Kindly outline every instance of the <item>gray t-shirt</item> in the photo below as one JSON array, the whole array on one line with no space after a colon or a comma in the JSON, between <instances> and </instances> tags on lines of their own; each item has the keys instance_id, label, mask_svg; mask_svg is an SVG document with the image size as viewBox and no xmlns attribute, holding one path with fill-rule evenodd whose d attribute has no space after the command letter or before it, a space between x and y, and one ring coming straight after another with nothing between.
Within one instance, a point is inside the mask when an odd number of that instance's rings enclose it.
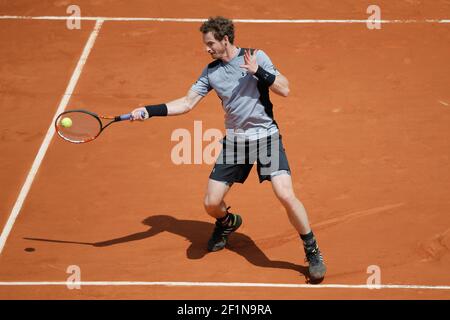
<instances>
[{"instance_id":1,"label":"gray t-shirt","mask_svg":"<svg viewBox=\"0 0 450 320\"><path fill-rule=\"evenodd\" d=\"M227 131L227 136L236 134L252 140L256 137L264 137L278 131L278 127L273 117L273 106L269 98L269 90L267 86L257 80L255 76L247 73L246 69L240 67L244 62L245 48L238 48L240 53L229 62L224 62L220 60L216 60L207 66L202 73L191 89L204 97L210 91L214 89L222 102L222 106L225 112L225 127ZM262 50L258 50L256 56L258 65L274 75L280 74L273 64L268 56Z\"/></svg>"}]
</instances>

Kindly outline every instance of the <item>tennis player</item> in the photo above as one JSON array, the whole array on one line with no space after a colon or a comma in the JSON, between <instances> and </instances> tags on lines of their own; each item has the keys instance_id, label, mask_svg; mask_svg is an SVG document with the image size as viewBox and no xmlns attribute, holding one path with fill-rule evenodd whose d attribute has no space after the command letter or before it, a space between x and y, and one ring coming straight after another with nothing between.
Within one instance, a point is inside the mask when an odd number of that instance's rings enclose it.
<instances>
[{"instance_id":1,"label":"tennis player","mask_svg":"<svg viewBox=\"0 0 450 320\"><path fill-rule=\"evenodd\" d=\"M289 91L289 84L287 79L275 68L267 54L261 50L245 49L234 45L234 26L232 21L219 16L210 18L200 26L206 51L214 61L206 66L198 79L191 87L186 96L163 104L146 106L132 111L132 120L143 120L155 116L171 116L185 114L194 108L213 88L221 100L225 115L226 135L222 141L223 147L210 175L204 200L204 206L208 214L216 219L214 230L207 246L208 250L212 252L220 250L226 246L229 236L241 226L242 220L240 215L230 212L224 200L225 196L234 183L245 183L255 161L260 182L270 181L275 194L286 210L289 220L302 239L307 262L309 266L309 278L314 281L324 278L326 267L315 237L309 223L306 210L294 193L291 177L291 173L278 124L274 121L273 107L269 95L269 91L287 98Z\"/></svg>"}]
</instances>

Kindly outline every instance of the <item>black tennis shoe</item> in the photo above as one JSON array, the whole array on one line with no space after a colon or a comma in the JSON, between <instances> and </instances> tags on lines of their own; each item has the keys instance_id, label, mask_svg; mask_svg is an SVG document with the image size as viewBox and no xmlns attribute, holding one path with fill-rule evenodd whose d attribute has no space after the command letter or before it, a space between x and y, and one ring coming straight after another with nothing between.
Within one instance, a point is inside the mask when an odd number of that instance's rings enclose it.
<instances>
[{"instance_id":1,"label":"black tennis shoe","mask_svg":"<svg viewBox=\"0 0 450 320\"><path fill-rule=\"evenodd\" d=\"M222 222L216 221L214 230L212 235L208 243L208 251L213 252L221 250L226 246L228 239L229 235L234 232L240 227L242 223L242 219L239 215L230 213L231 217L231 222L226 226L222 225Z\"/></svg>"},{"instance_id":2,"label":"black tennis shoe","mask_svg":"<svg viewBox=\"0 0 450 320\"><path fill-rule=\"evenodd\" d=\"M306 259L305 259L309 264L309 272L310 280L315 281L317 281L323 279L325 275L326 271L326 267L321 253L317 245L317 244L312 248L305 248Z\"/></svg>"}]
</instances>

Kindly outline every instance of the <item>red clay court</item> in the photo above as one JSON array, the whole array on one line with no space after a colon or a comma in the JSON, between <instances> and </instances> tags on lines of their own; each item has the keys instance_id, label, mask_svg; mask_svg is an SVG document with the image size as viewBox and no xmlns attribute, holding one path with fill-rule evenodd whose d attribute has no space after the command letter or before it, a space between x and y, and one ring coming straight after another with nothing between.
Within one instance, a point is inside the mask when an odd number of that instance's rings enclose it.
<instances>
[{"instance_id":1,"label":"red clay court","mask_svg":"<svg viewBox=\"0 0 450 320\"><path fill-rule=\"evenodd\" d=\"M0 231L0 299L450 299L450 89L450 3L446 1L379 1L382 22L379 31L366 28L368 1L299 1L285 1L279 7L266 0L253 4L233 0L227 5L201 0L188 5L183 1L128 1L126 6L120 1L76 1L81 10L81 29L67 29L69 1L0 1ZM180 127L194 132L194 121L202 121L203 130L214 128L224 129L222 107L213 92L191 112L184 116L115 125L92 143L75 146L53 136L52 121L58 110L81 108L101 114L123 114L140 105L166 102L184 95L210 60L203 47L198 29L202 19L216 15L236 19L236 45L263 49L290 82L291 93L287 99L271 95L295 183L295 191L307 210L329 270L324 281L316 285L306 284L304 256L302 244L268 183L259 184L255 168L244 185L234 185L225 200L244 218L244 225L232 236L228 250L208 255L205 246L214 224L204 210L202 202L211 164L175 165L171 160L171 133ZM69 290L66 285L69 265L81 269L81 289ZM368 267L377 265L381 271L381 288L367 288Z\"/></svg>"}]
</instances>

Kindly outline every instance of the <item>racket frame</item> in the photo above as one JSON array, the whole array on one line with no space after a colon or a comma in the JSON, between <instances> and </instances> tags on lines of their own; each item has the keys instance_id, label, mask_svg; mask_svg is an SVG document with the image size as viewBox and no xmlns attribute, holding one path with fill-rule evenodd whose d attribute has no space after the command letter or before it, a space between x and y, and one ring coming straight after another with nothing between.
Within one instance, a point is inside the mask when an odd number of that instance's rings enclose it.
<instances>
[{"instance_id":1,"label":"racket frame","mask_svg":"<svg viewBox=\"0 0 450 320\"><path fill-rule=\"evenodd\" d=\"M76 144L80 144L90 142L96 139L101 133L105 129L113 123L125 120L129 120L131 118L131 114L126 114L118 116L105 116L99 115L93 112L83 109L74 109L65 111L58 115L54 122L55 130L60 137L66 141ZM76 112L81 112L89 115L95 118L98 122L100 126L100 130L98 132L95 136L85 140L81 141L77 141L71 140L66 137L59 132L58 127L59 120L64 116L71 113L75 113ZM112 120L104 125L101 119L106 120Z\"/></svg>"}]
</instances>

